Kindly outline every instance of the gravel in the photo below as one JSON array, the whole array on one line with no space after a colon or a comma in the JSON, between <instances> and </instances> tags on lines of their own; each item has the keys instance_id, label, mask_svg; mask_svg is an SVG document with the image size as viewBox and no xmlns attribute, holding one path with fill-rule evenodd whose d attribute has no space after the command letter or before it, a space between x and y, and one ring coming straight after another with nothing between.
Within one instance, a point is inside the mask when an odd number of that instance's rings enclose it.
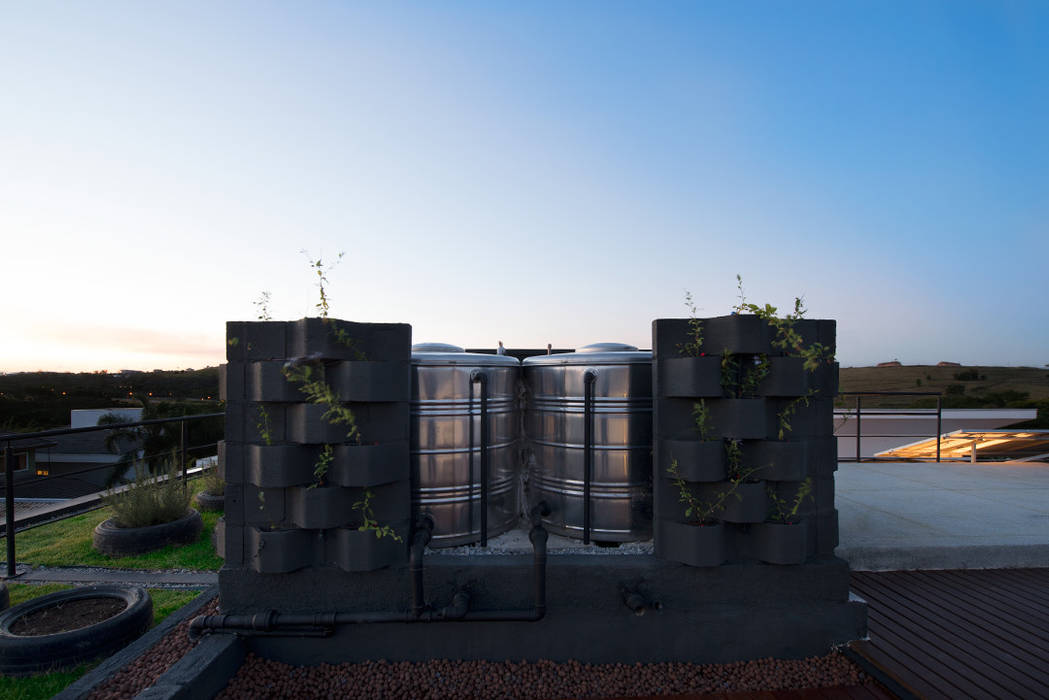
<instances>
[{"instance_id":1,"label":"gravel","mask_svg":"<svg viewBox=\"0 0 1049 700\"><path fill-rule=\"evenodd\" d=\"M188 652L196 644L187 637L191 618L180 623L151 648L130 664L118 671L94 689L88 697L89 700L132 698L150 685ZM215 614L219 608L216 600L203 607L198 614Z\"/></svg>"},{"instance_id":2,"label":"gravel","mask_svg":"<svg viewBox=\"0 0 1049 700\"><path fill-rule=\"evenodd\" d=\"M218 699L259 698L509 698L628 697L706 693L750 692L864 685L874 682L841 654L833 652L825 656L798 660L767 659L712 665L677 663L588 665L573 661L558 663L550 661L522 662L463 661L391 662L382 661L298 667L250 655Z\"/></svg>"}]
</instances>

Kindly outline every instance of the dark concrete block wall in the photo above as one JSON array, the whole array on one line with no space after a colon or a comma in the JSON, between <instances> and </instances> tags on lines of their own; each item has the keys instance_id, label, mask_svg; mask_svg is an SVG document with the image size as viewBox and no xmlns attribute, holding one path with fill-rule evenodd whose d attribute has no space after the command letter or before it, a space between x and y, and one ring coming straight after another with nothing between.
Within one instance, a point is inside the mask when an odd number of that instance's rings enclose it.
<instances>
[{"instance_id":1,"label":"dark concrete block wall","mask_svg":"<svg viewBox=\"0 0 1049 700\"><path fill-rule=\"evenodd\" d=\"M537 622L476 621L354 624L339 627L332 637L250 636L250 648L261 655L302 664L370 659L481 658L578 659L589 662L682 661L715 662L775 656L808 657L865 634L865 606L848 599L848 565L830 555L837 537L832 485L836 453L830 432L831 374L798 377L793 358L775 356L777 370L758 399L721 398L718 358L675 364L673 350L684 338L685 320L655 321L657 555L590 556L550 554L547 565L546 617ZM222 612L406 612L412 587L406 563L410 507L409 440L410 326L398 324L357 324L306 319L289 323L229 323L228 361L223 381L227 403L227 438L219 458L227 480L226 513L220 541L227 562L220 574ZM681 451L682 468L696 484L713 486L727 478L723 443L700 445L691 429L691 408L696 396L708 396L721 434L742 438L745 461L762 463L761 482L725 516L726 523L716 531L685 524L671 484L662 477L668 447ZM427 555L424 564L425 600L436 609L448 604L457 590L469 591L471 611L530 610L534 601L532 557L526 554L498 556ZM324 364L326 378L356 414L362 443L337 445L325 486L314 486L313 469L324 443L338 441L345 430L324 424L319 407L306 402L280 371L287 359L309 355ZM787 490L811 475L816 502L806 510L808 533L801 543L758 534L765 512L764 494L769 485ZM711 344L768 351L767 328L749 321L710 324ZM828 392L796 415L791 440L773 440L776 410L796 392L806 393L814 382ZM372 492L376 519L395 528L403 542L359 532L353 507L367 487ZM675 531L704 534L703 547L723 552L715 566L691 566L690 555L674 556ZM662 606L638 617L624 602L624 591L635 591ZM833 342L833 323L815 324L804 332ZM803 565L769 566L784 552L805 558ZM335 340L332 323L354 339L352 348ZM666 372L681 380L660 382Z\"/></svg>"},{"instance_id":2,"label":"dark concrete block wall","mask_svg":"<svg viewBox=\"0 0 1049 700\"><path fill-rule=\"evenodd\" d=\"M753 315L736 315L699 320L703 333L702 357L686 357L683 349L690 343L690 319L659 319L653 322L654 435L655 445L654 503L656 555L696 566L715 566L727 562L801 563L809 559L831 557L837 542L837 513L835 509L833 475L837 467L836 439L833 435L833 398L837 392L837 363L823 363L813 371L804 370L802 358L791 356L775 345L776 331L767 322ZM708 501L728 489L725 441L739 441L742 467L759 469L727 501L724 510L715 515L719 523L705 527L690 523L678 490L667 470L676 458L680 474L696 497ZM729 353L740 363L752 363L759 354L768 358L768 375L744 394L722 385L722 358ZM803 502L794 526L766 523L770 515L769 491L791 502L805 480L812 479L812 495ZM833 351L835 344L835 321L798 320L794 327L807 345L818 342ZM701 443L692 410L702 400L709 413L709 439ZM780 436L780 413L793 403L795 408L789 419L790 429Z\"/></svg>"},{"instance_id":3,"label":"dark concrete block wall","mask_svg":"<svg viewBox=\"0 0 1049 700\"><path fill-rule=\"evenodd\" d=\"M298 582L284 588L285 604L301 599L316 571L328 568L340 577L406 562L410 512L410 486L408 462L411 330L408 324L366 324L315 318L289 322L227 323L227 363L222 372L223 397L226 401L226 441L220 445L220 468L227 483L225 512L218 543L227 562L221 575L225 580L249 579L264 587L269 576L283 573ZM303 357L355 414L359 440L347 440L347 425L333 425L322 417L327 407L309 402L297 383L288 380L282 371L286 362ZM362 522L360 503L371 492L371 508L378 523L392 527L400 540L357 529ZM333 456L323 483L313 473L326 444L332 445ZM222 604L225 609L241 608L248 602L237 598L237 587L223 586Z\"/></svg>"}]
</instances>

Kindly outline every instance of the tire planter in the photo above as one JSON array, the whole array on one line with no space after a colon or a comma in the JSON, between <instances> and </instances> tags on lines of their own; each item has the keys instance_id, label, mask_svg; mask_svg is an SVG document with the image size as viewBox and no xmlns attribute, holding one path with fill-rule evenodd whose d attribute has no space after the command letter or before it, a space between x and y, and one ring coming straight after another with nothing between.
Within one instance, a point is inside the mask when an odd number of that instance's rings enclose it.
<instances>
[{"instance_id":1,"label":"tire planter","mask_svg":"<svg viewBox=\"0 0 1049 700\"><path fill-rule=\"evenodd\" d=\"M171 544L187 544L195 541L202 530L203 523L199 512L191 508L187 514L178 520L157 525L137 528L122 528L117 526L113 518L105 520L95 528L93 538L94 549L110 556L126 556L156 550Z\"/></svg>"},{"instance_id":2,"label":"tire planter","mask_svg":"<svg viewBox=\"0 0 1049 700\"><path fill-rule=\"evenodd\" d=\"M206 491L203 491L196 494L195 501L198 508L202 511L224 511L224 495L214 495Z\"/></svg>"},{"instance_id":3,"label":"tire planter","mask_svg":"<svg viewBox=\"0 0 1049 700\"><path fill-rule=\"evenodd\" d=\"M61 591L27 601L0 613L0 674L11 676L20 676L43 671L74 666L84 661L114 653L147 631L152 623L152 602L147 590L136 586L97 585ZM12 632L11 627L24 616L58 605L93 598L113 598L123 602L126 607L114 615L97 623L69 631L33 636L21 636Z\"/></svg>"}]
</instances>

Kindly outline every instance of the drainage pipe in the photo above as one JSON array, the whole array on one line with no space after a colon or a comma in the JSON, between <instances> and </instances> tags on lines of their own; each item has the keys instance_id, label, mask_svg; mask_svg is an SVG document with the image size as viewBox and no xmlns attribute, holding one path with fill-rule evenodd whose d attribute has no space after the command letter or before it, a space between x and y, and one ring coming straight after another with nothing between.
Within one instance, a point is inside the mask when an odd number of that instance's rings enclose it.
<instances>
[{"instance_id":1,"label":"drainage pipe","mask_svg":"<svg viewBox=\"0 0 1049 700\"><path fill-rule=\"evenodd\" d=\"M590 543L592 513L591 512L591 489L593 465L593 440L594 388L597 372L592 369L587 369L583 374L584 386L584 472L583 515L584 519L583 538L584 545Z\"/></svg>"},{"instance_id":2,"label":"drainage pipe","mask_svg":"<svg viewBox=\"0 0 1049 700\"><path fill-rule=\"evenodd\" d=\"M475 368L471 373L471 382L476 382L480 384L480 425L481 509L480 536L480 546L487 547L487 531L489 487L489 442L490 444L488 413L488 374L481 370Z\"/></svg>"},{"instance_id":3,"label":"drainage pipe","mask_svg":"<svg viewBox=\"0 0 1049 700\"><path fill-rule=\"evenodd\" d=\"M409 570L412 582L412 595L411 612L412 616L417 618L421 616L426 606L424 592L423 569L423 560L425 547L431 539L434 521L429 515L423 514L416 524L409 556Z\"/></svg>"},{"instance_id":4,"label":"drainage pipe","mask_svg":"<svg viewBox=\"0 0 1049 700\"><path fill-rule=\"evenodd\" d=\"M275 635L284 636L324 636L332 633L337 626L349 624L445 622L468 621L539 621L546 614L546 547L548 535L540 520L551 512L545 502L540 502L530 513L533 526L529 534L534 554L533 572L534 604L532 610L513 610L469 611L469 596L463 589L456 592L450 605L438 611L426 610L424 605L416 615L416 608L423 599L422 586L416 587L413 579L413 609L407 613L383 612L343 613L331 612L314 614L304 613L280 613L273 610L254 614L225 614L198 616L190 623L189 636L195 640L207 632L220 631L255 636ZM425 536L417 530L412 547ZM421 583L422 562L420 553L419 558L419 579Z\"/></svg>"}]
</instances>

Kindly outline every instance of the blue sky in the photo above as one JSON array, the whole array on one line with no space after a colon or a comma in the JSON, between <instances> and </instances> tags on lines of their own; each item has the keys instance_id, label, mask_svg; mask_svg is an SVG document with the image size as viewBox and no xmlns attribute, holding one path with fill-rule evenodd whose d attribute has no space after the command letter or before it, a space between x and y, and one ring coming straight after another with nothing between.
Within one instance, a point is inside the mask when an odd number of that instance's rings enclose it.
<instances>
[{"instance_id":1,"label":"blue sky","mask_svg":"<svg viewBox=\"0 0 1049 700\"><path fill-rule=\"evenodd\" d=\"M254 318L253 300L267 289L274 318L311 315L316 293L306 257L347 255L330 274L333 317L412 323L415 339L468 345L571 346L613 340L649 347L652 318L685 315L684 289L691 290L704 316L726 314L735 300L735 274L742 274L750 301L786 306L803 294L812 317L837 318L842 366L898 359L905 363L1044 364L1049 362L1049 128L1049 4L1043 3L480 3L32 3L0 9L0 223L4 255L1 370L201 367L222 361L224 321Z\"/></svg>"}]
</instances>

